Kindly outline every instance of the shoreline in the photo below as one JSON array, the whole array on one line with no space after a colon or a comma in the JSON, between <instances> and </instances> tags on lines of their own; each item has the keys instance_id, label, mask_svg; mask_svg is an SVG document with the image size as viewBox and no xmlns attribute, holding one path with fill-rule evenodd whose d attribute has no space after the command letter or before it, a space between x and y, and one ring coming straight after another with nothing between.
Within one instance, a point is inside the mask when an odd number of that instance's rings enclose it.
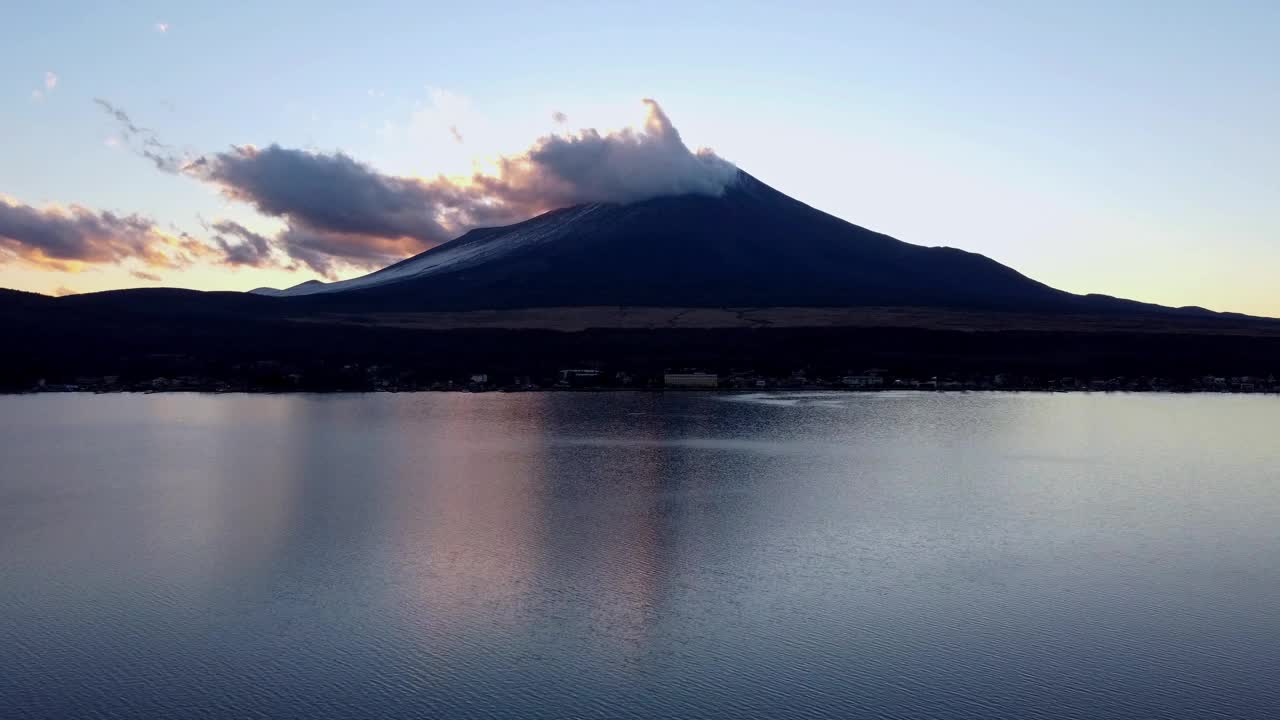
<instances>
[{"instance_id":1,"label":"shoreline","mask_svg":"<svg viewBox=\"0 0 1280 720\"><path fill-rule=\"evenodd\" d=\"M556 393L583 394L635 393L658 394L668 393L689 394L695 393L714 394L872 394L895 393L930 394L1007 393L1034 393L1050 395L1086 394L1113 395L1146 394L1187 395L1200 394L1251 396L1280 396L1280 388L1263 390L1197 389L1164 388L1158 389L1054 389L1038 387L1013 387L991 388L984 387L934 388L913 387L863 388L815 387L790 388L634 388L622 387L572 388L554 387L513 390L500 388L486 389L451 388L447 389L277 389L253 388L207 389L196 388L138 389L0 390L0 396L53 395L124 395L189 394L212 395L361 395L384 394L533 394Z\"/></svg>"}]
</instances>

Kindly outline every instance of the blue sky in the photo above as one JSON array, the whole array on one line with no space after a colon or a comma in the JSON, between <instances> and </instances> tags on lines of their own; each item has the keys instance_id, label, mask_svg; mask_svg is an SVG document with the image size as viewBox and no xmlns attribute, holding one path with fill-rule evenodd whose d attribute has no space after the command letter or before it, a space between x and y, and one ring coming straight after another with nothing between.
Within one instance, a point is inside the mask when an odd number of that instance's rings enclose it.
<instances>
[{"instance_id":1,"label":"blue sky","mask_svg":"<svg viewBox=\"0 0 1280 720\"><path fill-rule=\"evenodd\" d=\"M209 224L228 219L268 236L282 223L190 176L163 173L118 143L119 126L92 101L102 97L191 158L247 144L345 154L389 176L466 172L472 159L521 152L537 137L558 129L551 113L565 113L568 127L614 128L644 121L640 98L657 98L690 146L706 146L782 191L846 219L918 244L955 246L985 254L1061 289L1280 316L1280 139L1280 3L796 3L619 3L489 4L357 3L48 3L11 9L0 31L1 134L0 192L12 202L43 209L50 204L145 216L168 231L205 238ZM53 270L11 257L0 262L0 285L50 292L161 284L219 290L290 284L316 276L309 269L237 268L202 262L151 271L159 280L142 280L107 262Z\"/></svg>"}]
</instances>

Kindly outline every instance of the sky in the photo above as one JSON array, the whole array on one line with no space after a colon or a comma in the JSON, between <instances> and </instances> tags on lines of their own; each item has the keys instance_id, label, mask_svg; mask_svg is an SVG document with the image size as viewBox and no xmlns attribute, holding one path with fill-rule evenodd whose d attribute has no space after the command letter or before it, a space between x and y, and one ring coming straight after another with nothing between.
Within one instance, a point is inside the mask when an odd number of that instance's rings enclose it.
<instances>
[{"instance_id":1,"label":"sky","mask_svg":"<svg viewBox=\"0 0 1280 720\"><path fill-rule=\"evenodd\" d=\"M630 198L672 187L728 162L815 208L912 243L976 251L1060 289L1280 317L1280 2L1048 2L388 3L376 2L24 3L7 10L0 36L0 286L54 294L154 285L232 291L352 277L481 225L507 222L569 201Z\"/></svg>"}]
</instances>

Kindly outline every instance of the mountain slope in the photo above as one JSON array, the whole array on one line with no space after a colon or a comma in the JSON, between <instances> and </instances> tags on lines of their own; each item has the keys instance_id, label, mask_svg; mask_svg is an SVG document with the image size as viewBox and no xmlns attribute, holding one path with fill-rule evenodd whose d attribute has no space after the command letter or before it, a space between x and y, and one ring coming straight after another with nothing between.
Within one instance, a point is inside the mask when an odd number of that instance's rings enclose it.
<instances>
[{"instance_id":1,"label":"mountain slope","mask_svg":"<svg viewBox=\"0 0 1280 720\"><path fill-rule=\"evenodd\" d=\"M742 173L721 197L690 195L657 198L627 205L593 204L553 211L510 227L477 229L453 241L369 275L341 283L307 285L278 293L303 305L404 310L610 305L673 306L923 306L1035 310L1080 309L1084 299L1050 288L985 257L951 248L910 245L811 208Z\"/></svg>"}]
</instances>

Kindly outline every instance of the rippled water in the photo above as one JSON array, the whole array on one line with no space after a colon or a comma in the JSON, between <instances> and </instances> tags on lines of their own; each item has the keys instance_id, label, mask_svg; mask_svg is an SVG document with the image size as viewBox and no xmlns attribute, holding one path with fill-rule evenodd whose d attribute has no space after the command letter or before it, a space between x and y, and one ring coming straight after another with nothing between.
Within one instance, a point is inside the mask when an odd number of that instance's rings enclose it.
<instances>
[{"instance_id":1,"label":"rippled water","mask_svg":"<svg viewBox=\"0 0 1280 720\"><path fill-rule=\"evenodd\" d=\"M60 395L0 397L0 717L480 718L493 717L1276 718L1280 710L1280 397L986 394L579 394L314 396Z\"/></svg>"}]
</instances>

